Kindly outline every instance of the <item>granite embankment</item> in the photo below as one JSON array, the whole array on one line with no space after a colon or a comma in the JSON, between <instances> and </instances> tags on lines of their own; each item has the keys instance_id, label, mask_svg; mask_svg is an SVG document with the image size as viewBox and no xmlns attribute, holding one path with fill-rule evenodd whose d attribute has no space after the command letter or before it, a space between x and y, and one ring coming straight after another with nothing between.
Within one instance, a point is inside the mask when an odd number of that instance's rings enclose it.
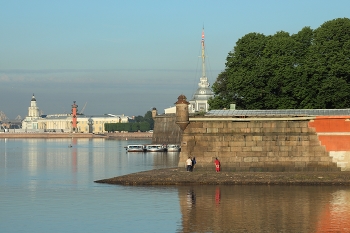
<instances>
[{"instance_id":1,"label":"granite embankment","mask_svg":"<svg viewBox=\"0 0 350 233\"><path fill-rule=\"evenodd\" d=\"M108 184L144 186L145 185L339 185L350 186L350 172L240 172L224 171L216 173L214 170L202 169L196 169L192 172L188 172L183 168L177 167L175 168L159 169L135 173L112 178L94 181L97 183L104 183Z\"/></svg>"},{"instance_id":2,"label":"granite embankment","mask_svg":"<svg viewBox=\"0 0 350 233\"><path fill-rule=\"evenodd\" d=\"M152 133L146 132L140 132L120 133L111 133L103 134L81 133L54 133L50 132L40 133L11 133L5 132L7 133L0 133L0 138L100 138L121 139L152 139Z\"/></svg>"}]
</instances>

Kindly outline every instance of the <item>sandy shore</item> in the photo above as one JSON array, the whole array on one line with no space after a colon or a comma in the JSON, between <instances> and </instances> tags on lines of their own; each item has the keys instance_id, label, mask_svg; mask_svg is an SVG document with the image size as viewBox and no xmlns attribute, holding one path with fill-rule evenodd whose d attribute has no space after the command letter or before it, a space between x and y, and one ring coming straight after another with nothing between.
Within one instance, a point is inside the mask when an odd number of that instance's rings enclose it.
<instances>
[{"instance_id":1,"label":"sandy shore","mask_svg":"<svg viewBox=\"0 0 350 233\"><path fill-rule=\"evenodd\" d=\"M112 178L94 181L97 183L102 183L118 185L169 185L337 185L350 186L350 172L222 172L216 173L213 169L213 171L197 169L193 172L188 172L183 168L175 168L159 169L155 170L140 172Z\"/></svg>"}]
</instances>

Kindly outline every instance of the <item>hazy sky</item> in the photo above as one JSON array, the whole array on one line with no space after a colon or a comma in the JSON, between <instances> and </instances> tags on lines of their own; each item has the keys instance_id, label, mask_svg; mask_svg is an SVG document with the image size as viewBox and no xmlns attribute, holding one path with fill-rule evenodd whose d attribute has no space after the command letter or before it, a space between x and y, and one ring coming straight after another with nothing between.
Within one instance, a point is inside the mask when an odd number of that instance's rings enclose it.
<instances>
[{"instance_id":1,"label":"hazy sky","mask_svg":"<svg viewBox=\"0 0 350 233\"><path fill-rule=\"evenodd\" d=\"M143 115L153 107L157 107L159 113L163 113L165 108L173 106L180 94L184 94L189 101L197 88L201 74L200 45L202 28L204 24L207 61L207 74L210 84L214 82L218 74L225 68L226 56L233 48L238 39L251 32L255 32L272 35L281 30L294 34L307 25L314 29L325 22L337 18L350 17L350 0L291 0L287 1L279 0L213 0L209 1L185 0L99 0L70 1L0 0L0 110L12 119L19 115L23 117L27 115L32 93L36 96L38 106L44 114L69 113L74 100L77 101L79 112L87 102L84 114L91 115L108 113L131 115Z\"/></svg>"}]
</instances>

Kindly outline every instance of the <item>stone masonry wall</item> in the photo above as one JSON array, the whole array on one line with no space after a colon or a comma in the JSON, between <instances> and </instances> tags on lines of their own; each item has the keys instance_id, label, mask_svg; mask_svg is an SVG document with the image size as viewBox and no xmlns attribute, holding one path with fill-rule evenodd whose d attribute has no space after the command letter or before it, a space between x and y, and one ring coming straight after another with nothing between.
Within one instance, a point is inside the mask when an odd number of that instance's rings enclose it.
<instances>
[{"instance_id":1,"label":"stone masonry wall","mask_svg":"<svg viewBox=\"0 0 350 233\"><path fill-rule=\"evenodd\" d=\"M197 162L196 167L214 169L214 160L216 157L220 160L223 171L227 170L240 171L340 171L336 163L332 162L332 158L326 150L319 140L314 128L308 126L309 120L286 120L262 119L251 121L247 117L247 121L221 120L223 121L195 121L195 119L191 119L189 124L183 133L182 137L179 167L183 167L188 157L196 157Z\"/></svg>"},{"instance_id":2,"label":"stone masonry wall","mask_svg":"<svg viewBox=\"0 0 350 233\"><path fill-rule=\"evenodd\" d=\"M182 133L180 127L175 123L176 119L175 114L169 114L165 115L160 115L155 117L154 120L154 130L152 139L152 143L155 144L179 144L181 143L181 139Z\"/></svg>"}]
</instances>

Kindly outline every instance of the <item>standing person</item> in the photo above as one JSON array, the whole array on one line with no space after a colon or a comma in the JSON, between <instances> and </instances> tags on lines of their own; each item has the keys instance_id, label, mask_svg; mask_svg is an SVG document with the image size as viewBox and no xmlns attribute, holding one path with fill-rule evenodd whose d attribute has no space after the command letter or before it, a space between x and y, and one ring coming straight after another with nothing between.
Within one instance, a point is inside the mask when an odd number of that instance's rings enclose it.
<instances>
[{"instance_id":1,"label":"standing person","mask_svg":"<svg viewBox=\"0 0 350 233\"><path fill-rule=\"evenodd\" d=\"M192 162L191 166L192 164L191 169L192 172L196 163L196 161L195 157L193 157Z\"/></svg>"},{"instance_id":2,"label":"standing person","mask_svg":"<svg viewBox=\"0 0 350 233\"><path fill-rule=\"evenodd\" d=\"M186 159L186 164L187 166L186 165L187 171L191 171L192 163L191 157L188 157L187 161Z\"/></svg>"},{"instance_id":3,"label":"standing person","mask_svg":"<svg viewBox=\"0 0 350 233\"><path fill-rule=\"evenodd\" d=\"M219 162L218 158L216 158L214 164L215 164L216 172L220 172L220 160Z\"/></svg>"}]
</instances>

